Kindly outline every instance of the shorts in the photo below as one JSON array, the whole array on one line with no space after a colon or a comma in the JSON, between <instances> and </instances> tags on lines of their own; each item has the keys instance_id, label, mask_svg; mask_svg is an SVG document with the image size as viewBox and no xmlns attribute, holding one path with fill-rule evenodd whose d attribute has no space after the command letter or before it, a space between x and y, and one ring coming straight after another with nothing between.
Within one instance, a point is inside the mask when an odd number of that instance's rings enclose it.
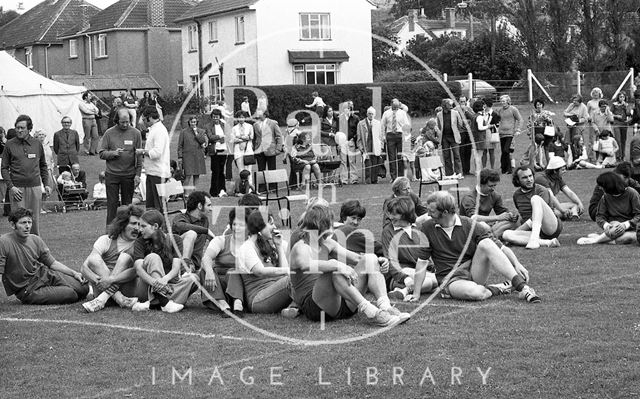
<instances>
[{"instance_id":1,"label":"shorts","mask_svg":"<svg viewBox=\"0 0 640 399\"><path fill-rule=\"evenodd\" d=\"M310 293L298 304L300 310L310 321L321 321L321 313L324 312L315 302L312 297L312 293ZM350 318L358 312L349 308L344 298L342 298L340 308L335 316L331 316L325 313L325 321L330 321Z\"/></svg>"},{"instance_id":2,"label":"shorts","mask_svg":"<svg viewBox=\"0 0 640 399\"><path fill-rule=\"evenodd\" d=\"M459 266L452 275L450 279L445 286L442 286L442 279L438 279L438 285L442 287L440 293L442 298L447 299L452 297L449 290L449 286L452 282L456 281L461 280L473 281L471 270L472 261L467 261Z\"/></svg>"},{"instance_id":3,"label":"shorts","mask_svg":"<svg viewBox=\"0 0 640 399\"><path fill-rule=\"evenodd\" d=\"M561 219L556 217L557 221L557 227L556 231L551 234L547 234L542 231L541 230L540 237L542 239L553 239L558 237L561 233L563 228L563 224L561 220Z\"/></svg>"}]
</instances>

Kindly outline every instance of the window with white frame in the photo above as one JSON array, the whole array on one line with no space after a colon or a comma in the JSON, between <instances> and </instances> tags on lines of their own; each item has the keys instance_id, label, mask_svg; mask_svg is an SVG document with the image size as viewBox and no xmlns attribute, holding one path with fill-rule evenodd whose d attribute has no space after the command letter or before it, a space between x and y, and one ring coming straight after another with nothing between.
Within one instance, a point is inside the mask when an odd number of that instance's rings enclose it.
<instances>
[{"instance_id":1,"label":"window with white frame","mask_svg":"<svg viewBox=\"0 0 640 399\"><path fill-rule=\"evenodd\" d=\"M235 18L235 24L236 40L236 44L241 44L245 42L245 25L244 16L238 16L236 17Z\"/></svg>"},{"instance_id":2,"label":"window with white frame","mask_svg":"<svg viewBox=\"0 0 640 399\"><path fill-rule=\"evenodd\" d=\"M238 68L236 69L237 79L237 85L241 86L245 86L246 84L246 68L242 67L244 68Z\"/></svg>"},{"instance_id":3,"label":"window with white frame","mask_svg":"<svg viewBox=\"0 0 640 399\"><path fill-rule=\"evenodd\" d=\"M210 97L213 102L221 101L221 97L220 76L218 75L211 75L213 76L209 76L209 87Z\"/></svg>"},{"instance_id":4,"label":"window with white frame","mask_svg":"<svg viewBox=\"0 0 640 399\"><path fill-rule=\"evenodd\" d=\"M196 93L199 97L201 95L199 79L199 76L197 75L190 75L190 85L189 90L197 90Z\"/></svg>"},{"instance_id":5,"label":"window with white frame","mask_svg":"<svg viewBox=\"0 0 640 399\"><path fill-rule=\"evenodd\" d=\"M69 58L76 58L78 57L77 50L77 39L70 39L69 42Z\"/></svg>"},{"instance_id":6,"label":"window with white frame","mask_svg":"<svg viewBox=\"0 0 640 399\"><path fill-rule=\"evenodd\" d=\"M33 69L33 58L32 47L30 46L26 47L25 48L25 63L27 67Z\"/></svg>"},{"instance_id":7,"label":"window with white frame","mask_svg":"<svg viewBox=\"0 0 640 399\"><path fill-rule=\"evenodd\" d=\"M106 57L108 56L107 47L107 34L99 34L95 36L94 37L94 48L95 58L99 58Z\"/></svg>"},{"instance_id":8,"label":"window with white frame","mask_svg":"<svg viewBox=\"0 0 640 399\"><path fill-rule=\"evenodd\" d=\"M209 42L217 42L218 40L218 29L217 20L213 20L208 22L209 38Z\"/></svg>"},{"instance_id":9,"label":"window with white frame","mask_svg":"<svg viewBox=\"0 0 640 399\"><path fill-rule=\"evenodd\" d=\"M194 51L198 51L198 37L197 26L195 25L191 25L189 26L188 27L188 49L190 52Z\"/></svg>"},{"instance_id":10,"label":"window with white frame","mask_svg":"<svg viewBox=\"0 0 640 399\"><path fill-rule=\"evenodd\" d=\"M330 17L330 13L300 13L300 40L331 40Z\"/></svg>"},{"instance_id":11,"label":"window with white frame","mask_svg":"<svg viewBox=\"0 0 640 399\"><path fill-rule=\"evenodd\" d=\"M336 84L338 79L337 78L338 68L337 64L297 64L293 66L294 78L294 84L305 84L312 85L316 84L321 85L327 85Z\"/></svg>"}]
</instances>

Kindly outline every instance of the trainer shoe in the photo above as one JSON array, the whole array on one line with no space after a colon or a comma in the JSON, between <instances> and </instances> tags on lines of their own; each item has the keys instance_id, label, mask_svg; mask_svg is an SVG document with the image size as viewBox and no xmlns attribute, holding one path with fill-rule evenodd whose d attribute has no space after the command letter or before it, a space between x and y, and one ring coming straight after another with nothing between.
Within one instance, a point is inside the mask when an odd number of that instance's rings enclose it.
<instances>
[{"instance_id":1,"label":"trainer shoe","mask_svg":"<svg viewBox=\"0 0 640 399\"><path fill-rule=\"evenodd\" d=\"M508 281L508 280L501 283L488 285L488 286L497 288L500 292L501 295L509 294L512 292L513 288L511 281Z\"/></svg>"},{"instance_id":2,"label":"trainer shoe","mask_svg":"<svg viewBox=\"0 0 640 399\"><path fill-rule=\"evenodd\" d=\"M293 306L289 306L281 311L281 316L282 316L289 319L293 319L299 316L300 312L299 308Z\"/></svg>"},{"instance_id":3,"label":"trainer shoe","mask_svg":"<svg viewBox=\"0 0 640 399\"><path fill-rule=\"evenodd\" d=\"M540 297L537 296L533 288L532 288L527 285L525 285L521 291L520 290L519 297L520 299L524 299L528 302L535 303L540 303L541 301Z\"/></svg>"},{"instance_id":4,"label":"trainer shoe","mask_svg":"<svg viewBox=\"0 0 640 399\"><path fill-rule=\"evenodd\" d=\"M132 311L140 312L143 311L149 311L150 309L150 301L145 301L147 302L138 302L133 305L131 309L132 309Z\"/></svg>"},{"instance_id":5,"label":"trainer shoe","mask_svg":"<svg viewBox=\"0 0 640 399\"><path fill-rule=\"evenodd\" d=\"M96 298L92 300L84 303L82 305L85 310L90 313L96 312L103 309L105 306L105 302L102 301L98 298Z\"/></svg>"},{"instance_id":6,"label":"trainer shoe","mask_svg":"<svg viewBox=\"0 0 640 399\"><path fill-rule=\"evenodd\" d=\"M122 294L118 295L117 294L117 293L112 296L112 297L117 304L122 308L132 308L132 306L138 302L138 298L136 297L127 297Z\"/></svg>"},{"instance_id":7,"label":"trainer shoe","mask_svg":"<svg viewBox=\"0 0 640 399\"><path fill-rule=\"evenodd\" d=\"M399 324L401 324L407 321L411 318L411 314L406 312L402 312L398 309L392 306L384 310L392 316L396 316L400 318L400 320Z\"/></svg>"},{"instance_id":8,"label":"trainer shoe","mask_svg":"<svg viewBox=\"0 0 640 399\"><path fill-rule=\"evenodd\" d=\"M391 300L398 301L400 301L404 300L405 296L401 291L400 288L395 288L394 290L388 293L388 298Z\"/></svg>"},{"instance_id":9,"label":"trainer shoe","mask_svg":"<svg viewBox=\"0 0 640 399\"><path fill-rule=\"evenodd\" d=\"M165 306L161 307L161 311L168 313L175 313L181 311L184 307L184 305L180 304L177 303L171 300L169 300L169 301Z\"/></svg>"},{"instance_id":10,"label":"trainer shoe","mask_svg":"<svg viewBox=\"0 0 640 399\"><path fill-rule=\"evenodd\" d=\"M218 197L223 198L223 197L227 197L228 196L225 190L221 190L219 194L218 193Z\"/></svg>"},{"instance_id":11,"label":"trainer shoe","mask_svg":"<svg viewBox=\"0 0 640 399\"><path fill-rule=\"evenodd\" d=\"M529 241L525 248L531 250L540 248L540 244L539 241Z\"/></svg>"},{"instance_id":12,"label":"trainer shoe","mask_svg":"<svg viewBox=\"0 0 640 399\"><path fill-rule=\"evenodd\" d=\"M398 324L401 322L399 316L393 316L386 311L378 310L374 317L369 318L368 321L372 325L380 327L385 327Z\"/></svg>"}]
</instances>

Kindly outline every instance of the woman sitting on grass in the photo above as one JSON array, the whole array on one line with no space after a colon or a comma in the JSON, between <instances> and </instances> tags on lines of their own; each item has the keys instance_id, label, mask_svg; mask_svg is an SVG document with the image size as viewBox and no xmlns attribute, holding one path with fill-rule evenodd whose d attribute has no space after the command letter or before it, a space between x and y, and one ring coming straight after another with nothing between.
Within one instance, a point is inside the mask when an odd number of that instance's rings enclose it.
<instances>
[{"instance_id":1,"label":"woman sitting on grass","mask_svg":"<svg viewBox=\"0 0 640 399\"><path fill-rule=\"evenodd\" d=\"M332 234L333 215L329 207L316 205L307 209L301 221L301 227L292 234L290 262L292 273L291 279L294 290L294 299L303 314L312 321L320 321L324 311L326 321L350 318L358 312L362 312L371 324L383 327L402 323L410 318L409 313L402 313L391 305L387 296L384 277L381 272L388 271L388 260L371 254L360 255L347 250L330 238ZM369 290L376 299L376 306L365 299L363 295ZM353 269L347 262L356 265Z\"/></svg>"},{"instance_id":2,"label":"woman sitting on grass","mask_svg":"<svg viewBox=\"0 0 640 399\"><path fill-rule=\"evenodd\" d=\"M596 165L592 163L588 162L588 158L586 149L584 143L584 138L580 135L578 135L573 138L571 147L572 161L568 166L568 170L588 168L587 169L601 168L601 166Z\"/></svg>"},{"instance_id":3,"label":"woman sitting on grass","mask_svg":"<svg viewBox=\"0 0 640 399\"><path fill-rule=\"evenodd\" d=\"M249 237L238 250L236 256L244 284L244 288L248 309L254 313L276 313L286 308L291 302L291 284L289 273L287 254L285 250L286 245L283 241L280 234L275 228L273 218L269 215L266 223L260 210L254 210L247 218L246 224Z\"/></svg>"},{"instance_id":4,"label":"woman sitting on grass","mask_svg":"<svg viewBox=\"0 0 640 399\"><path fill-rule=\"evenodd\" d=\"M164 217L158 210L152 209L141 215L140 222L141 236L137 238L134 247L134 266L138 276L148 289L148 302L133 304L132 311L147 311L151 309L160 309L165 312L170 313L178 312L183 309L198 280L198 275L191 273L183 273L181 265L182 239L177 235L170 236L163 231ZM221 309L229 309L221 289L216 289L212 294L219 302Z\"/></svg>"},{"instance_id":5,"label":"woman sitting on grass","mask_svg":"<svg viewBox=\"0 0 640 399\"><path fill-rule=\"evenodd\" d=\"M600 199L596 216L596 223L605 231L599 234L595 233L578 239L577 245L585 245L604 243L629 244L637 242L636 235L636 227L640 219L640 194L635 190L628 186L620 175L614 172L605 172L598 177L596 181L604 192L604 196Z\"/></svg>"}]
</instances>

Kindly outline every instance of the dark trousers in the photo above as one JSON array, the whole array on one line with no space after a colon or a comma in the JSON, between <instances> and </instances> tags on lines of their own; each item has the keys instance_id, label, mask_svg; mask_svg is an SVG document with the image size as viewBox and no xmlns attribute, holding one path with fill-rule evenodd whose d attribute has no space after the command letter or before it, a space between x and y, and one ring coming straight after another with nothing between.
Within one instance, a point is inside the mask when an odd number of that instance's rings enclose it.
<instances>
[{"instance_id":1,"label":"dark trousers","mask_svg":"<svg viewBox=\"0 0 640 399\"><path fill-rule=\"evenodd\" d=\"M461 131L460 134L461 134L460 155L461 159L462 171L463 174L470 174L471 168L471 164L472 148L471 144L470 133L466 131Z\"/></svg>"},{"instance_id":2,"label":"dark trousers","mask_svg":"<svg viewBox=\"0 0 640 399\"><path fill-rule=\"evenodd\" d=\"M107 218L106 222L108 226L115 217L117 209L120 201L122 205L127 205L131 204L135 187L134 186L134 181L135 175L127 176L118 176L107 173L105 173L105 182L107 197Z\"/></svg>"},{"instance_id":3,"label":"dark trousers","mask_svg":"<svg viewBox=\"0 0 640 399\"><path fill-rule=\"evenodd\" d=\"M163 205L157 188L157 184L165 183L163 182L167 179L158 176L146 175L146 209L148 210L153 208L162 211Z\"/></svg>"},{"instance_id":4,"label":"dark trousers","mask_svg":"<svg viewBox=\"0 0 640 399\"><path fill-rule=\"evenodd\" d=\"M210 195L215 197L219 194L221 190L225 190L225 167L227 159L227 154L222 154L220 155L214 155L210 157L211 161L211 182L209 191Z\"/></svg>"},{"instance_id":5,"label":"dark trousers","mask_svg":"<svg viewBox=\"0 0 640 399\"><path fill-rule=\"evenodd\" d=\"M449 176L455 173L462 173L462 166L460 156L460 149L459 144L455 142L455 139L453 135L443 135L441 142L441 147L443 155L445 170L445 174Z\"/></svg>"},{"instance_id":6,"label":"dark trousers","mask_svg":"<svg viewBox=\"0 0 640 399\"><path fill-rule=\"evenodd\" d=\"M258 171L271 170L276 170L276 155L268 156L263 153L258 153L260 154L255 154L256 164L257 162ZM272 191L276 190L278 184L272 183L269 186L269 190ZM261 193L265 191L265 186L262 184L256 189Z\"/></svg>"},{"instance_id":7,"label":"dark trousers","mask_svg":"<svg viewBox=\"0 0 640 399\"><path fill-rule=\"evenodd\" d=\"M402 133L387 133L386 141L387 143L387 152L389 163L390 176L392 181L400 176L404 176L404 164L400 155L402 151Z\"/></svg>"},{"instance_id":8,"label":"dark trousers","mask_svg":"<svg viewBox=\"0 0 640 399\"><path fill-rule=\"evenodd\" d=\"M617 161L624 161L625 157L628 126L617 126L613 128L614 132L614 138L619 145L619 149L616 155Z\"/></svg>"},{"instance_id":9,"label":"dark trousers","mask_svg":"<svg viewBox=\"0 0 640 399\"><path fill-rule=\"evenodd\" d=\"M365 183L370 184L376 184L378 179L379 167L381 163L381 156L369 155L367 159L364 161L365 165Z\"/></svg>"},{"instance_id":10,"label":"dark trousers","mask_svg":"<svg viewBox=\"0 0 640 399\"><path fill-rule=\"evenodd\" d=\"M512 173L511 161L510 152L511 143L514 137L510 136L508 137L500 137L501 153L500 163L501 165L501 173Z\"/></svg>"},{"instance_id":11,"label":"dark trousers","mask_svg":"<svg viewBox=\"0 0 640 399\"><path fill-rule=\"evenodd\" d=\"M15 295L24 304L45 305L64 304L73 303L86 297L89 291L89 284L81 284L79 281L72 277L50 269L42 264L25 289Z\"/></svg>"},{"instance_id":12,"label":"dark trousers","mask_svg":"<svg viewBox=\"0 0 640 399\"><path fill-rule=\"evenodd\" d=\"M233 170L234 158L233 154L228 154L226 158L225 173L225 177L227 181L229 181L233 180Z\"/></svg>"}]
</instances>

